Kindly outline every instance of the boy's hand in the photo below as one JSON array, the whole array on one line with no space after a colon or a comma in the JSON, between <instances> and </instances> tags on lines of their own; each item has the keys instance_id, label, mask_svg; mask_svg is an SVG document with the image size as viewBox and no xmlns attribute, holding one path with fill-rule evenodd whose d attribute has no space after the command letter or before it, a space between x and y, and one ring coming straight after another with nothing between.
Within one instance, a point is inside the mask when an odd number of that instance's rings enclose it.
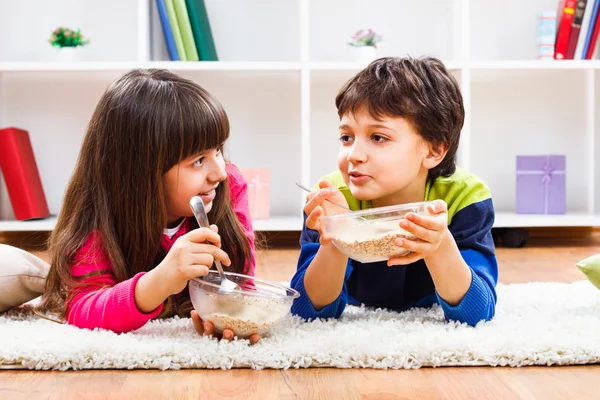
<instances>
[{"instance_id":1,"label":"boy's hand","mask_svg":"<svg viewBox=\"0 0 600 400\"><path fill-rule=\"evenodd\" d=\"M342 193L327 180L323 180L319 182L320 190L314 191L307 195L307 201L304 207L304 211L307 215L306 224L307 228L318 231L320 235L320 241L321 245L328 244L332 239L323 232L319 217L326 215L335 215L349 212L343 208L324 200L328 199L343 206L348 207L347 201Z\"/></svg>"},{"instance_id":2,"label":"boy's hand","mask_svg":"<svg viewBox=\"0 0 600 400\"><path fill-rule=\"evenodd\" d=\"M208 321L204 323L198 314L195 310L191 310L191 318L194 326L198 334L203 335L209 336L213 336L214 328L213 322ZM231 329L225 329L221 336L223 340L232 340L235 335ZM255 344L260 340L260 336L256 333L249 337L250 344Z\"/></svg>"},{"instance_id":3,"label":"boy's hand","mask_svg":"<svg viewBox=\"0 0 600 400\"><path fill-rule=\"evenodd\" d=\"M400 223L400 227L416 236L419 240L399 239L394 240L395 245L410 252L405 255L388 259L388 266L395 265L405 265L410 264L427 257L434 253L449 234L448 225L447 204L442 200L437 200L428 206L429 216L424 216L413 213L408 213L404 219Z\"/></svg>"}]
</instances>

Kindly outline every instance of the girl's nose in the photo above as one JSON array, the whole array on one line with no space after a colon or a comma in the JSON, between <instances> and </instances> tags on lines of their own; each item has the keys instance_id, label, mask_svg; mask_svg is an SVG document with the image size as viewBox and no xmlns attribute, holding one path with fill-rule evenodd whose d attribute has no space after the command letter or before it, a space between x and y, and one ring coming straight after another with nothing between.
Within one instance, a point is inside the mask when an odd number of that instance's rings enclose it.
<instances>
[{"instance_id":1,"label":"girl's nose","mask_svg":"<svg viewBox=\"0 0 600 400\"><path fill-rule=\"evenodd\" d=\"M213 182L220 182L224 181L227 177L227 174L224 163L221 163L216 161L212 163L212 167L210 172L208 175L208 179Z\"/></svg>"}]
</instances>

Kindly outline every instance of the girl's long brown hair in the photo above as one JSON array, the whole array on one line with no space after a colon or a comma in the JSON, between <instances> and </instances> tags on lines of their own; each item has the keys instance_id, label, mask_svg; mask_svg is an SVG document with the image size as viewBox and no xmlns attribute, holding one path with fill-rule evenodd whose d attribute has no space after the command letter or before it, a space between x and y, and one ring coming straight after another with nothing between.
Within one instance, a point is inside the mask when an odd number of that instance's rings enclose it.
<instances>
[{"instance_id":1,"label":"girl's long brown hair","mask_svg":"<svg viewBox=\"0 0 600 400\"><path fill-rule=\"evenodd\" d=\"M99 101L89 124L75 169L67 188L56 226L49 239L49 249L52 256L51 265L40 309L64 317L67 303L82 287L78 279L71 274L75 254L94 231L101 237L102 248L111 263L112 271L118 282L124 281L143 271L150 271L167 255L161 247L162 230L167 226L166 196L162 178L164 173L183 160L207 150L222 146L229 136L229 123L227 115L219 102L200 86L169 71L153 69L143 70L136 69L127 73L110 85ZM218 225L224 251L228 253L232 261L231 271L243 272L245 265L253 263L249 242L239 221L231 207L228 180L219 186L209 217L210 222ZM166 306L162 316L170 315L173 309Z\"/></svg>"}]
</instances>

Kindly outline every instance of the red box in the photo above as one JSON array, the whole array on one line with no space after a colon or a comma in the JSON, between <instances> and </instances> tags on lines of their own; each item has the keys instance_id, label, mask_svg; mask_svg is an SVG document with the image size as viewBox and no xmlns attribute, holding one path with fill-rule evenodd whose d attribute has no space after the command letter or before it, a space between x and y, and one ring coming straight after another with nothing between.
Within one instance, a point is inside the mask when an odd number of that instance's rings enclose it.
<instances>
[{"instance_id":1,"label":"red box","mask_svg":"<svg viewBox=\"0 0 600 400\"><path fill-rule=\"evenodd\" d=\"M0 130L0 166L6 185L16 219L21 220L44 218L50 216L48 207L36 163L28 132L14 127L10 127Z\"/></svg>"}]
</instances>

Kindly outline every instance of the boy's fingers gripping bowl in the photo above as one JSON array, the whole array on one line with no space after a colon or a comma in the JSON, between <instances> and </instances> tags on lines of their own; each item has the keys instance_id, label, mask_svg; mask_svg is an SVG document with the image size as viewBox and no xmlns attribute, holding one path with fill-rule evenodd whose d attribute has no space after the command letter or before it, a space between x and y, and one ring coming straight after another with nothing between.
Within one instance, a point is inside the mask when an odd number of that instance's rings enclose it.
<instances>
[{"instance_id":1,"label":"boy's fingers gripping bowl","mask_svg":"<svg viewBox=\"0 0 600 400\"><path fill-rule=\"evenodd\" d=\"M320 217L324 232L331 237L334 245L343 253L354 260L364 263L384 261L396 256L404 255L407 252L393 243L398 238L403 238L411 240L418 240L415 236L400 227L400 221L405 218L406 214L411 212L422 215L430 215L426 207L434 202L419 202L371 209L330 216L324 216Z\"/></svg>"},{"instance_id":2,"label":"boy's fingers gripping bowl","mask_svg":"<svg viewBox=\"0 0 600 400\"><path fill-rule=\"evenodd\" d=\"M293 300L300 296L297 291L282 284L250 276L235 273L225 272L227 278L239 285L240 290L236 291L236 296L219 293L220 279L217 271L211 270L207 276L190 280L189 286L190 298L195 309L203 320L213 322L216 333L222 333L224 329L231 329L238 338L247 338L256 332L262 337L267 335L278 321L290 312Z\"/></svg>"}]
</instances>

